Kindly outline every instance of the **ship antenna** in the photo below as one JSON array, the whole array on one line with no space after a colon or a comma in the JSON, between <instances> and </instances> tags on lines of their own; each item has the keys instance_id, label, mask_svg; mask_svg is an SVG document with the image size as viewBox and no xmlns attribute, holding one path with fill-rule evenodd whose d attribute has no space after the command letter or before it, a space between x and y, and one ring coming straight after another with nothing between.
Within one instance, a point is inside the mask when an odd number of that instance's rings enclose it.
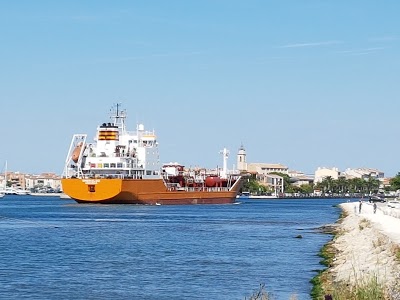
<instances>
[{"instance_id":1,"label":"ship antenna","mask_svg":"<svg viewBox=\"0 0 400 300\"><path fill-rule=\"evenodd\" d=\"M223 178L227 178L227 160L230 152L225 147L224 149L220 151L220 155L221 153L223 156L223 169L221 173L221 177Z\"/></svg>"},{"instance_id":2,"label":"ship antenna","mask_svg":"<svg viewBox=\"0 0 400 300\"><path fill-rule=\"evenodd\" d=\"M114 107L113 108L113 112L114 124L120 128L122 134L125 134L126 130L125 125L126 127L125 122L126 114L125 110L120 109L120 107L123 105L120 103L115 103Z\"/></svg>"}]
</instances>

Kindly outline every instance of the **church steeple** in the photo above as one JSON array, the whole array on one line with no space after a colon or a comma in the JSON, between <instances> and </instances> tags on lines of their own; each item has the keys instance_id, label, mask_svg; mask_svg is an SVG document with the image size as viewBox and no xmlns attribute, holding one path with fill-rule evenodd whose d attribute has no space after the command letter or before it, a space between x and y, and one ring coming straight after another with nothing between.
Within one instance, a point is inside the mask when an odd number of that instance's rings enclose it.
<instances>
[{"instance_id":1,"label":"church steeple","mask_svg":"<svg viewBox=\"0 0 400 300\"><path fill-rule=\"evenodd\" d=\"M241 145L238 152L237 157L237 167L240 172L246 172L247 170L246 153L246 151L242 143Z\"/></svg>"}]
</instances>

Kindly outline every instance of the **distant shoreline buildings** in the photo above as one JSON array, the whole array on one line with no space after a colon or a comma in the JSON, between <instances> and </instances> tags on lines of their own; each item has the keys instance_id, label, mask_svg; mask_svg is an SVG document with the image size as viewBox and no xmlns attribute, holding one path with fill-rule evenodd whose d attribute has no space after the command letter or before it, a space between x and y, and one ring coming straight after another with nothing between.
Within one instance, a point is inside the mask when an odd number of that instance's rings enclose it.
<instances>
[{"instance_id":1,"label":"distant shoreline buildings","mask_svg":"<svg viewBox=\"0 0 400 300\"><path fill-rule=\"evenodd\" d=\"M272 173L279 173L288 175L293 183L294 186L299 186L307 184L316 184L329 177L335 180L342 178L347 179L345 180L356 178L364 179L373 178L379 180L381 189L389 184L390 178L385 178L384 172L371 168L348 168L342 172L336 167L329 168L325 167L319 167L315 170L314 175L307 175L304 173L299 171L291 170L286 166L279 163L248 163L246 151L242 143L237 154L237 168L240 173L249 173L255 176L259 182L274 191L275 195L285 192L284 181L283 177Z\"/></svg>"},{"instance_id":2,"label":"distant shoreline buildings","mask_svg":"<svg viewBox=\"0 0 400 300\"><path fill-rule=\"evenodd\" d=\"M366 179L371 177L380 181L382 187L388 185L390 178L385 178L383 171L371 168L348 168L342 172L336 167L329 168L325 167L319 167L315 170L314 175L307 175L300 171L291 170L286 166L279 163L263 163L247 162L247 154L243 144L239 148L237 153L236 164L237 171L254 175L260 183L270 188L276 195L285 192L284 182L284 178L274 173L279 173L288 175L295 186L299 186L307 184L316 184L329 177L335 180L340 178L351 179L355 178ZM38 175L26 174L19 172L7 172L7 186L13 188L33 191L38 192L59 192L62 190L61 185L61 176L54 173L43 173ZM5 175L3 172L0 176L0 186L5 186Z\"/></svg>"},{"instance_id":3,"label":"distant shoreline buildings","mask_svg":"<svg viewBox=\"0 0 400 300\"><path fill-rule=\"evenodd\" d=\"M25 190L34 191L40 193L61 192L61 177L54 173L43 173L39 175L26 174L19 172L8 172L0 174L0 186L5 187L10 187L14 189L21 190Z\"/></svg>"}]
</instances>

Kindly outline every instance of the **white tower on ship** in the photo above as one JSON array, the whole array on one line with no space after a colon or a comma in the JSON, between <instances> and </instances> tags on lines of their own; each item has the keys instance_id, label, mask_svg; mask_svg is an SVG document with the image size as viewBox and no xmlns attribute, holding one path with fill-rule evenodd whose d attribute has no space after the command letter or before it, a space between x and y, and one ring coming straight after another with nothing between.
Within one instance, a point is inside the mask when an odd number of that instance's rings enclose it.
<instances>
[{"instance_id":1,"label":"white tower on ship","mask_svg":"<svg viewBox=\"0 0 400 300\"><path fill-rule=\"evenodd\" d=\"M239 172L246 172L247 170L246 154L246 150L244 148L243 144L242 144L239 149L237 156L237 168Z\"/></svg>"},{"instance_id":2,"label":"white tower on ship","mask_svg":"<svg viewBox=\"0 0 400 300\"><path fill-rule=\"evenodd\" d=\"M223 156L223 168L220 175L222 179L223 178L227 178L227 162L229 154L229 149L228 151L225 147L224 149L220 151L220 155L221 153Z\"/></svg>"}]
</instances>

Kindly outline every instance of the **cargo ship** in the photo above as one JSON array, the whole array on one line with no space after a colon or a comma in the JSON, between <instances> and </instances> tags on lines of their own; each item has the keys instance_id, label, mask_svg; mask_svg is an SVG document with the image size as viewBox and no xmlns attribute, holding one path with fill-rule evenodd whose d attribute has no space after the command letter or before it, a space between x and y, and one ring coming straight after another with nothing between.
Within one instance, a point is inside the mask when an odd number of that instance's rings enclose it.
<instances>
[{"instance_id":1,"label":"cargo ship","mask_svg":"<svg viewBox=\"0 0 400 300\"><path fill-rule=\"evenodd\" d=\"M227 171L226 164L229 151L223 149L223 166L222 170L209 171L201 168L189 169L178 163L160 164L159 147L155 131L146 131L143 124L136 124L136 131L128 131L126 127L127 110L122 110L120 104L116 104L111 110L110 122L98 125L96 136L93 142L88 141L87 134L74 134L70 144L61 181L63 193L79 203L130 204L165 205L196 204L223 204L234 203L241 187L242 182L240 174Z\"/></svg>"}]
</instances>

